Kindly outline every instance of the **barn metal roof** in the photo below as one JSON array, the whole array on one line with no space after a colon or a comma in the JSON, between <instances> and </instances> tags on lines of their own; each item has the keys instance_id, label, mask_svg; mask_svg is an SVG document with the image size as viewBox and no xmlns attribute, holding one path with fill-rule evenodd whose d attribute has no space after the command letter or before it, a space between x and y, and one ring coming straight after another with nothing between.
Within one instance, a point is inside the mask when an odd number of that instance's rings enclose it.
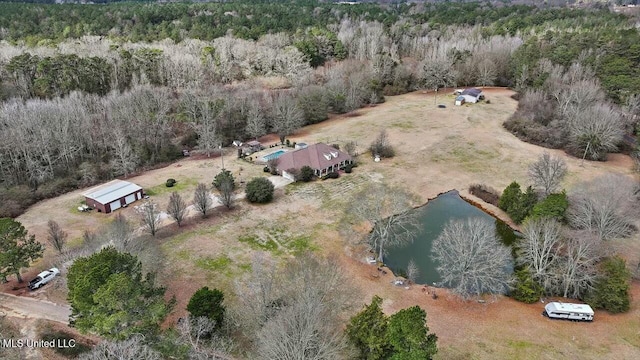
<instances>
[{"instance_id":1,"label":"barn metal roof","mask_svg":"<svg viewBox=\"0 0 640 360\"><path fill-rule=\"evenodd\" d=\"M83 194L86 197L94 200L102 204L106 204L141 190L142 188L136 184L120 180L114 180L89 190Z\"/></svg>"}]
</instances>

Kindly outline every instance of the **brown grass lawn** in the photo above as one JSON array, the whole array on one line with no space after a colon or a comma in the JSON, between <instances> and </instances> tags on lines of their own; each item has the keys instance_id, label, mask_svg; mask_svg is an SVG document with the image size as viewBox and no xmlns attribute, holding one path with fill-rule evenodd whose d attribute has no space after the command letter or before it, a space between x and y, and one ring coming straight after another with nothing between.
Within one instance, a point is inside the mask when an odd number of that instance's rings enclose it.
<instances>
[{"instance_id":1,"label":"brown grass lawn","mask_svg":"<svg viewBox=\"0 0 640 360\"><path fill-rule=\"evenodd\" d=\"M310 248L322 254L338 258L346 274L352 279L363 305L376 293L385 299L384 308L390 313L417 303L427 311L429 327L439 336L440 359L629 359L640 358L640 284L634 283L632 312L613 316L598 310L593 324L551 321L542 317L543 304L526 305L501 296L487 303L461 302L443 290L438 290L439 299L433 300L418 287L408 290L391 286L391 273L385 278L373 277L377 269L363 263L362 249L340 235L339 222L350 194L369 182L384 182L402 187L416 195L416 206L441 193L456 188L465 196L472 197L466 190L471 183L484 183L500 190L514 180L526 185L527 165L546 149L522 142L502 128L503 121L516 110L517 102L510 98L512 91L503 89L486 89L485 93L490 102L454 107L452 96L439 96L438 102L448 104L446 109L436 108L431 94L419 92L387 98L387 103L363 109L303 129L289 139L293 141L312 143L320 141L341 144L354 139L362 153L381 129L386 128L397 153L396 157L375 164L366 153L360 157L361 165L339 179L292 185L278 191L272 204L258 206L240 202L234 211L219 211L203 221L194 216L181 230L168 221L154 242L162 250L163 258L158 260L165 268L160 278L178 300L178 306L170 321L184 314L184 308L191 294L201 286L219 287L230 293L234 286L234 279L250 271L252 258L256 252L265 251L275 258L283 259ZM57 219L77 245L84 229L94 229L114 216L95 213L85 214L74 211L81 200L82 190L39 203L17 219L42 240L48 218ZM190 200L197 182L210 183L222 166L219 158L206 159L185 159L169 166L129 179L156 194L151 196L164 208L170 192L163 185L167 178L175 178L180 185L177 190ZM567 156L561 151L551 151L567 160L570 173L564 186L569 190L576 182L609 172L632 174L632 161L626 156L613 153L605 163L585 162ZM243 180L262 175L262 167L235 159L235 150L230 150L224 160L226 167ZM640 255L640 235L614 244L632 264L636 264ZM275 143L276 137L272 135L261 139L265 144ZM499 217L505 217L498 209L484 204ZM133 219L133 208L120 210ZM52 298L61 299L63 295L49 294ZM30 271L35 273L47 260Z\"/></svg>"}]
</instances>

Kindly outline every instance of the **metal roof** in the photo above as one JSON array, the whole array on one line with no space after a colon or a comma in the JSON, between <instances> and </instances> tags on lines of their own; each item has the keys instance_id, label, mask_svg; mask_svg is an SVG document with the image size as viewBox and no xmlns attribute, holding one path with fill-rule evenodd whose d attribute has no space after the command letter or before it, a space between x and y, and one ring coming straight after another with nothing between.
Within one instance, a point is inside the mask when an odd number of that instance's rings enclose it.
<instances>
[{"instance_id":1,"label":"metal roof","mask_svg":"<svg viewBox=\"0 0 640 360\"><path fill-rule=\"evenodd\" d=\"M480 89L472 88L468 89L466 89L463 91L461 95L470 95L476 97L478 97L482 92Z\"/></svg>"},{"instance_id":2,"label":"metal roof","mask_svg":"<svg viewBox=\"0 0 640 360\"><path fill-rule=\"evenodd\" d=\"M141 190L142 188L136 184L120 180L114 180L112 181L92 189L82 195L105 205L111 202Z\"/></svg>"}]
</instances>

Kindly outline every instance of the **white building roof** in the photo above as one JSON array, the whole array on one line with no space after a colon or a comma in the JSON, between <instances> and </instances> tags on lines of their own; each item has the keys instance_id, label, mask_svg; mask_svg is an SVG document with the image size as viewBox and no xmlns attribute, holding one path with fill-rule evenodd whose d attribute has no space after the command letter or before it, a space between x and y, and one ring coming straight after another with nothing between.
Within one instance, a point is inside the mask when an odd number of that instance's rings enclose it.
<instances>
[{"instance_id":1,"label":"white building roof","mask_svg":"<svg viewBox=\"0 0 640 360\"><path fill-rule=\"evenodd\" d=\"M115 180L91 189L82 195L86 197L94 200L102 204L106 204L126 196L142 189L139 185L125 181L119 180Z\"/></svg>"},{"instance_id":2,"label":"white building roof","mask_svg":"<svg viewBox=\"0 0 640 360\"><path fill-rule=\"evenodd\" d=\"M556 311L569 312L583 313L593 315L594 312L590 306L586 304L577 304L569 303L555 302L551 302L545 306L545 310L548 312Z\"/></svg>"}]
</instances>

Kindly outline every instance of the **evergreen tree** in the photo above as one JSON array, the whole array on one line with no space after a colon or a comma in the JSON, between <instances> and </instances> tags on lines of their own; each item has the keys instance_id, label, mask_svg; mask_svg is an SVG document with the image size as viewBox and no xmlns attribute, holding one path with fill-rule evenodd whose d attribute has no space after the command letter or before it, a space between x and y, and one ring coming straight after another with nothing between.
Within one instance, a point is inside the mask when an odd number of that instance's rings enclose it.
<instances>
[{"instance_id":1,"label":"evergreen tree","mask_svg":"<svg viewBox=\"0 0 640 360\"><path fill-rule=\"evenodd\" d=\"M437 351L437 336L434 334L428 334L428 328L426 324L426 312L418 306L414 306L409 308L401 310L394 314L389 318L388 333L387 331L389 342L393 348L393 354L390 360L415 360L422 359L427 360L433 358Z\"/></svg>"},{"instance_id":2,"label":"evergreen tree","mask_svg":"<svg viewBox=\"0 0 640 360\"><path fill-rule=\"evenodd\" d=\"M34 235L28 235L27 231L21 223L9 218L0 218L0 279L6 282L6 275L15 274L19 283L23 282L20 272L22 268L28 267L31 262L42 257L44 250L44 246L40 243L36 241Z\"/></svg>"},{"instance_id":3,"label":"evergreen tree","mask_svg":"<svg viewBox=\"0 0 640 360\"><path fill-rule=\"evenodd\" d=\"M113 247L107 247L88 257L78 258L68 270L68 299L72 308L71 323L82 331L93 331L110 339L124 339L135 333L146 334L155 334L159 329L159 324L167 315L175 303L175 298L168 303L164 301L165 288L154 286L154 274L150 273L143 277L141 264L135 255L119 252Z\"/></svg>"},{"instance_id":4,"label":"evergreen tree","mask_svg":"<svg viewBox=\"0 0 640 360\"><path fill-rule=\"evenodd\" d=\"M191 298L187 306L187 308L192 318L201 317L206 317L216 322L217 326L220 326L224 320L225 308L222 304L224 300L224 296L223 292L217 289L210 290L209 288L205 286L196 291Z\"/></svg>"},{"instance_id":5,"label":"evergreen tree","mask_svg":"<svg viewBox=\"0 0 640 360\"><path fill-rule=\"evenodd\" d=\"M631 272L627 269L625 260L617 256L605 260L602 264L602 274L596 282L592 291L587 300L588 303L597 308L601 308L613 313L620 313L628 311L630 307L630 288Z\"/></svg>"},{"instance_id":6,"label":"evergreen tree","mask_svg":"<svg viewBox=\"0 0 640 360\"><path fill-rule=\"evenodd\" d=\"M382 299L375 295L372 300L371 304L365 306L361 312L352 317L345 331L347 336L350 341L359 351L358 359L369 360L376 360L387 359L391 352L391 348L386 335L388 324L388 320L381 308Z\"/></svg>"}]
</instances>

